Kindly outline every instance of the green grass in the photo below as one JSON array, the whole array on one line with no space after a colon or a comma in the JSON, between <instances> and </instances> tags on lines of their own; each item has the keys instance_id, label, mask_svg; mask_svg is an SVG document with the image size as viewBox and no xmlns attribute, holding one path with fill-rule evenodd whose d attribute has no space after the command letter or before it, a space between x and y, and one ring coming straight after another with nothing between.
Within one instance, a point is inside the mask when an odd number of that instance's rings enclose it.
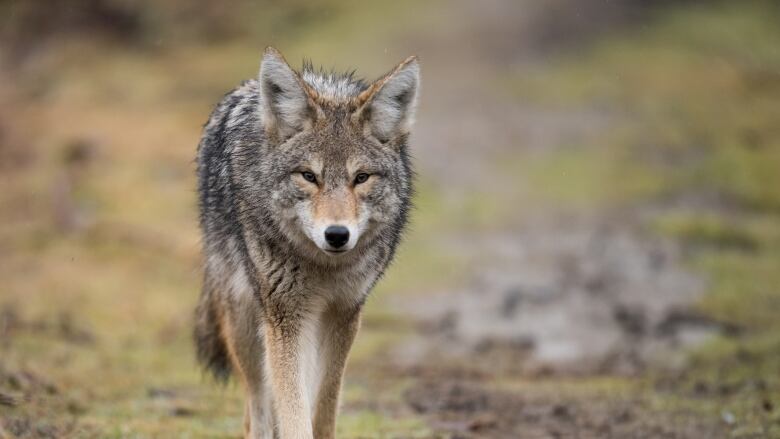
<instances>
[{"instance_id":1,"label":"green grass","mask_svg":"<svg viewBox=\"0 0 780 439\"><path fill-rule=\"evenodd\" d=\"M424 437L430 433L422 420L405 413L386 413L368 403L381 399L379 407L401 405L406 381L371 392L383 380L371 372L372 359L409 335L408 322L387 310L391 295L447 289L467 279L468 260L447 249L441 241L464 229L488 230L514 221L522 209L564 206L578 212L647 204L665 206L650 218L648 227L685 245L689 265L707 280L708 290L698 307L710 317L739 329L736 335L722 336L691 353L684 371L658 371L639 381L584 379L576 382L500 382L510 390L558 393L563 388L604 399L636 392L652 400L659 410L689 409L708 417L733 414L732 434L736 437L758 434L779 436L780 352L780 38L780 12L771 2L751 1L679 6L660 12L648 26L611 37L501 81L520 102L551 109L597 111L609 118L608 128L546 154L508 157L494 168L507 187L498 192L488 183L453 201L423 177L412 226L394 264L368 304L364 326L351 357L339 437ZM4 279L0 304L14 307L22 324L8 341L0 340L0 364L15 377L23 371L36 378L2 387L38 396L14 408L3 408L2 415L67 429L75 419L79 437L233 437L242 430L242 395L238 386L216 387L195 368L189 332L200 277L192 157L200 127L215 98L257 69L259 49L251 43L228 41L206 44L182 44L155 54L93 42L69 43L43 60L43 73L31 74L18 89L15 124L25 133L35 160L30 168L3 181L0 277ZM304 54L321 54L324 65L340 65L384 45L406 18L410 27L432 12L419 10L414 19L388 3L376 10L345 1L333 15L294 34L271 37L294 61ZM55 226L49 195L66 171L61 160L70 142L85 138L95 144L95 159L72 178L74 199L92 221L85 230L68 232ZM360 26L381 20L378 33L355 44L355 51L332 51L361 32ZM95 339L82 343L56 324L63 314L74 319L72 331L84 330ZM384 70L375 54L363 59L376 74ZM675 375L672 389L657 384L669 378ZM53 382L54 392L37 390ZM34 124L44 118L46 129Z\"/></svg>"},{"instance_id":2,"label":"green grass","mask_svg":"<svg viewBox=\"0 0 780 439\"><path fill-rule=\"evenodd\" d=\"M397 437L420 438L426 438L430 437L431 432L420 420L414 419L389 419L385 416L374 411L369 410L365 410L354 413L346 414L340 417L337 433L340 437L342 436L356 438L392 438Z\"/></svg>"}]
</instances>

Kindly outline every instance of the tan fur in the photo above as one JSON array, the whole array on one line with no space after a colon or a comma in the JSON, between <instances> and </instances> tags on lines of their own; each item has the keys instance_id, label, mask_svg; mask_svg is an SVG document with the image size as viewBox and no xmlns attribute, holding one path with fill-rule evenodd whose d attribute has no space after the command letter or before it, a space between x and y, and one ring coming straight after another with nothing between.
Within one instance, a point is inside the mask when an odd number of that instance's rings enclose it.
<instances>
[{"instance_id":1,"label":"tan fur","mask_svg":"<svg viewBox=\"0 0 780 439\"><path fill-rule=\"evenodd\" d=\"M406 222L412 190L412 171L405 143L415 107L419 68L412 56L370 86L349 76L320 75L309 68L295 73L276 49L268 48L258 77L226 96L207 123L199 151L199 184L206 270L195 330L199 359L220 378L235 374L246 391L244 433L247 438L334 439L339 396L349 351L358 331L363 302L392 259Z\"/></svg>"},{"instance_id":2,"label":"tan fur","mask_svg":"<svg viewBox=\"0 0 780 439\"><path fill-rule=\"evenodd\" d=\"M327 220L335 222L339 222L343 221L352 222L356 221L357 213L357 203L355 198L354 189L348 188L342 188L341 190L328 192L320 192L313 197L313 218L321 220Z\"/></svg>"},{"instance_id":3,"label":"tan fur","mask_svg":"<svg viewBox=\"0 0 780 439\"><path fill-rule=\"evenodd\" d=\"M287 324L277 325L270 323L265 324L266 346L268 357L268 368L273 394L279 396L272 401L279 420L278 427L281 437L287 439L306 439L312 437L312 422L310 416L310 409L304 396L304 392L299 348L300 337L299 328L296 323L291 322Z\"/></svg>"},{"instance_id":4,"label":"tan fur","mask_svg":"<svg viewBox=\"0 0 780 439\"><path fill-rule=\"evenodd\" d=\"M320 344L322 351L320 358L320 363L327 366L325 372L317 399L314 421L314 437L318 439L331 439L335 437L336 414L339 402L339 395L348 354L359 328L360 322L360 313L343 313L337 309L333 309L325 316L323 332L321 334Z\"/></svg>"},{"instance_id":5,"label":"tan fur","mask_svg":"<svg viewBox=\"0 0 780 439\"><path fill-rule=\"evenodd\" d=\"M274 420L270 402L271 393L264 380L262 367L258 367L257 360L262 360L264 356L262 341L256 337L257 320L246 315L242 318L240 314L231 319L224 314L220 317L222 333L226 343L231 362L244 387L247 398L245 405L245 438L268 438L273 437Z\"/></svg>"}]
</instances>

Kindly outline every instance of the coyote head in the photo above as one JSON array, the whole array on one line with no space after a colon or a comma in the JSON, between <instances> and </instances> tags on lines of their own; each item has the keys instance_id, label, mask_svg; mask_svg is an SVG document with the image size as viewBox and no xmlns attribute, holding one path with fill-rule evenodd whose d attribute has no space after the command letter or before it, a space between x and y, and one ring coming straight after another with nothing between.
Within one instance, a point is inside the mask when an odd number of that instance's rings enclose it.
<instances>
[{"instance_id":1,"label":"coyote head","mask_svg":"<svg viewBox=\"0 0 780 439\"><path fill-rule=\"evenodd\" d=\"M259 164L266 183L256 189L269 191L271 207L266 215L275 217L280 232L305 251L319 258L360 253L359 249L376 239L394 244L404 223L411 190L411 176L406 141L413 121L419 81L419 67L416 57L410 57L371 85L355 79L350 75L339 75L315 70L307 64L300 73L293 70L277 50L270 48L265 51L259 74L260 116L266 146Z\"/></svg>"}]
</instances>

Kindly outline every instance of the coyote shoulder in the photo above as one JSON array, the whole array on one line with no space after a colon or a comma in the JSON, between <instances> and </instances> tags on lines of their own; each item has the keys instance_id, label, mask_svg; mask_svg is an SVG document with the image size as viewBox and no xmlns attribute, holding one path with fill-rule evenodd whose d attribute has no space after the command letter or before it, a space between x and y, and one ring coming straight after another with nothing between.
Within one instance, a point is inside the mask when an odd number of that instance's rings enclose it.
<instances>
[{"instance_id":1,"label":"coyote shoulder","mask_svg":"<svg viewBox=\"0 0 780 439\"><path fill-rule=\"evenodd\" d=\"M412 176L406 142L412 125L419 86L419 65L413 56L373 83L366 83L351 76L314 70L309 63L299 72L292 69L277 50L268 47L263 56L258 79L247 81L224 97L210 116L198 147L198 187L205 270L201 297L196 313L195 336L199 361L219 378L226 379L232 372L246 388L245 429L246 437L334 438L338 399L347 356L358 329L362 305L391 260L406 222L412 191Z\"/></svg>"}]
</instances>

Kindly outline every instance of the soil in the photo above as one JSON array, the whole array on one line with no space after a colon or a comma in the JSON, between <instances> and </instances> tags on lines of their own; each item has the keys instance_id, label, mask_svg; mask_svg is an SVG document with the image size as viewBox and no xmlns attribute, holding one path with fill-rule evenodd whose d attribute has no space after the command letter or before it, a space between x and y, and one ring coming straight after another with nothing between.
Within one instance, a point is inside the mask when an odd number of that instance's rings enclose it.
<instances>
[{"instance_id":1,"label":"soil","mask_svg":"<svg viewBox=\"0 0 780 439\"><path fill-rule=\"evenodd\" d=\"M651 410L642 401L630 398L620 399L611 398L598 400L557 396L527 394L497 390L473 382L437 380L423 383L406 393L406 400L416 412L429 419L432 427L446 437L461 438L642 438L654 437L675 438L715 438L726 437L718 423L707 423L689 413L677 412L674 416L650 415Z\"/></svg>"},{"instance_id":2,"label":"soil","mask_svg":"<svg viewBox=\"0 0 780 439\"><path fill-rule=\"evenodd\" d=\"M435 356L453 357L492 356L495 361L479 362L494 371L499 363L504 372L526 374L542 371L575 374L605 373L631 375L642 371L647 364L659 359L668 362L679 349L699 343L718 331L731 330L698 314L691 305L703 290L703 281L681 268L679 250L675 244L619 225L568 224L564 225L530 227L510 233L500 232L469 241L468 247L459 250L472 256L469 265L474 273L466 285L457 290L428 295L418 300L405 298L399 304L405 314L417 318L419 333L412 346L405 346L400 356L413 363Z\"/></svg>"}]
</instances>

